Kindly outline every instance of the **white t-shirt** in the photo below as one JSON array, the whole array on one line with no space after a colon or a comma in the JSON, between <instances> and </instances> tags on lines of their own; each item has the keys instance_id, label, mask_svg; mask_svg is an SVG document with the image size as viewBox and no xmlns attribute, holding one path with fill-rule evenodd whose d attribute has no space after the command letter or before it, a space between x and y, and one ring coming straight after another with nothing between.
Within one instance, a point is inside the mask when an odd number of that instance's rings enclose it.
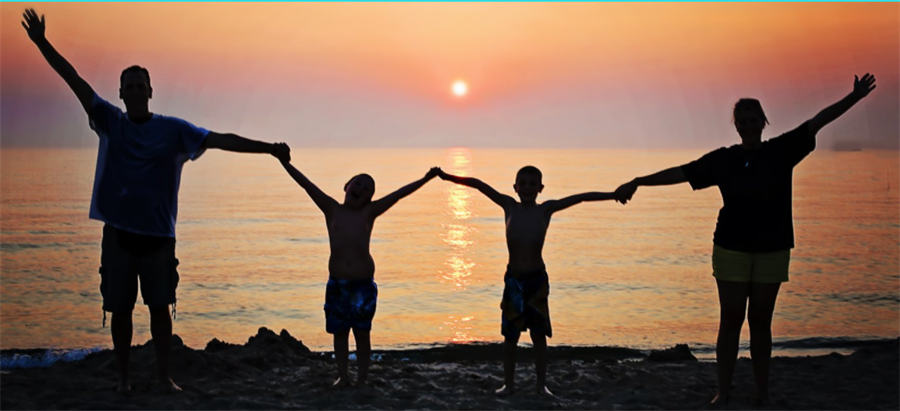
<instances>
[{"instance_id":1,"label":"white t-shirt","mask_svg":"<svg viewBox=\"0 0 900 411\"><path fill-rule=\"evenodd\" d=\"M122 110L95 94L93 101L91 127L100 138L90 214L91 219L99 220L120 229L139 234L170 237L175 237L179 185L183 166L188 159L195 160L202 154L201 146L209 131L177 118L154 114L150 120L142 124L133 124Z\"/></svg>"}]
</instances>

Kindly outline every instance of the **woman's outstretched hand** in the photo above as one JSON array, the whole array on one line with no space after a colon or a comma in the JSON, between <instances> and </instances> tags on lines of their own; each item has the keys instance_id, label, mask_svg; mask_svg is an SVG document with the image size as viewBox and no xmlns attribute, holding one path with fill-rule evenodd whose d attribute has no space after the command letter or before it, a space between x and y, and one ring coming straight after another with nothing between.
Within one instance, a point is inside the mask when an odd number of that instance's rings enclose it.
<instances>
[{"instance_id":1,"label":"woman's outstretched hand","mask_svg":"<svg viewBox=\"0 0 900 411\"><path fill-rule=\"evenodd\" d=\"M855 78L853 88L853 94L860 98L860 99L866 97L871 91L875 89L875 77L869 73L866 73L861 80L858 76L854 76Z\"/></svg>"},{"instance_id":2,"label":"woman's outstretched hand","mask_svg":"<svg viewBox=\"0 0 900 411\"><path fill-rule=\"evenodd\" d=\"M632 198L638 187L633 180L618 187L614 193L616 201L622 204L626 204Z\"/></svg>"}]
</instances>

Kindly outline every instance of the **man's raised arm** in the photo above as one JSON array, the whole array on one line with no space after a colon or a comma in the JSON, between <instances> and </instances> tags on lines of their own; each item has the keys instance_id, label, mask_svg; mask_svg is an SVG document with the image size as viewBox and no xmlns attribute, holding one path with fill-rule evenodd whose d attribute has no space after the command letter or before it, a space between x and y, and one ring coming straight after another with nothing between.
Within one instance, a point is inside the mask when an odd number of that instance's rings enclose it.
<instances>
[{"instance_id":1,"label":"man's raised arm","mask_svg":"<svg viewBox=\"0 0 900 411\"><path fill-rule=\"evenodd\" d=\"M34 9L27 9L23 14L24 20L22 24L26 31L29 37L35 44L51 67L59 74L72 90L78 98L87 115L91 117L92 111L94 91L90 85L83 79L79 75L73 66L61 55L54 48L45 37L45 20L42 14L39 19Z\"/></svg>"}]
</instances>

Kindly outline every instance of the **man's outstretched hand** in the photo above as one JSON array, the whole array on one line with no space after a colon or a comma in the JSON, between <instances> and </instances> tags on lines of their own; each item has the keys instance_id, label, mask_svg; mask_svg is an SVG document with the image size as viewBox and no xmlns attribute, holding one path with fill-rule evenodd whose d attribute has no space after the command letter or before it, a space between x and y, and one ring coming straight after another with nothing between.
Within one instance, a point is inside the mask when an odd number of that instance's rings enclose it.
<instances>
[{"instance_id":1,"label":"man's outstretched hand","mask_svg":"<svg viewBox=\"0 0 900 411\"><path fill-rule=\"evenodd\" d=\"M278 159L283 162L290 162L291 160L290 154L290 150L289 146L285 143L275 143L271 154Z\"/></svg>"},{"instance_id":2,"label":"man's outstretched hand","mask_svg":"<svg viewBox=\"0 0 900 411\"><path fill-rule=\"evenodd\" d=\"M42 14L39 19L35 9L27 9L23 14L24 20L21 24L25 29L29 37L33 42L37 43L40 41L45 40L45 20Z\"/></svg>"}]
</instances>

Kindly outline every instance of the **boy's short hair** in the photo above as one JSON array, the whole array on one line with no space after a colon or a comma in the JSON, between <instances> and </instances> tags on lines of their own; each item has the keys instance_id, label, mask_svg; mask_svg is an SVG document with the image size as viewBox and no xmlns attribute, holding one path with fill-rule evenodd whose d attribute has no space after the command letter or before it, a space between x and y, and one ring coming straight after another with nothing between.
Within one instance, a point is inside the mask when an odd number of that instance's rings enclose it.
<instances>
[{"instance_id":1,"label":"boy's short hair","mask_svg":"<svg viewBox=\"0 0 900 411\"><path fill-rule=\"evenodd\" d=\"M538 177L538 179L542 179L542 172L536 167L530 165L523 167L517 172L516 177L516 181L518 181L522 175L533 175Z\"/></svg>"}]
</instances>

